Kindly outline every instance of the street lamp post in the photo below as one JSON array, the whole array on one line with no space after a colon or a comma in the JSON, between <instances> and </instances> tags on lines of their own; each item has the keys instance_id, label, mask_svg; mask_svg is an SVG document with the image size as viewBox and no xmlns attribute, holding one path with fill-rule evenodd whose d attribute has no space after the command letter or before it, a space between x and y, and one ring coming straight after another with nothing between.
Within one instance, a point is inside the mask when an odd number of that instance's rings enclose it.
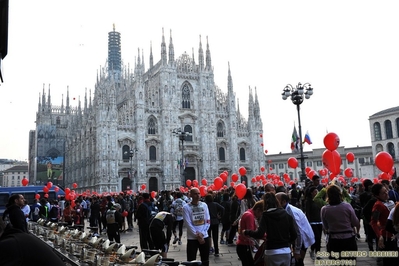
<instances>
[{"instance_id":1,"label":"street lamp post","mask_svg":"<svg viewBox=\"0 0 399 266\"><path fill-rule=\"evenodd\" d=\"M300 154L301 170L302 170L300 178L301 182L302 181L306 180L305 165L305 158L308 158L303 154L302 131L301 127L300 110L300 106L306 97L308 100L313 93L313 88L311 88L311 84L307 83L303 84L299 83L294 87L290 84L289 84L283 89L282 98L284 100L285 100L289 97L291 97L291 102L292 100L293 104L297 106L298 121L299 127L299 134Z\"/></svg>"},{"instance_id":2,"label":"street lamp post","mask_svg":"<svg viewBox=\"0 0 399 266\"><path fill-rule=\"evenodd\" d=\"M189 132L185 132L180 129L176 128L177 129L173 129L172 133L176 135L179 139L181 142L181 156L180 167L181 183L184 187L184 167L183 167L185 162L184 161L184 141L185 141L187 136L191 135L191 133Z\"/></svg>"},{"instance_id":3,"label":"street lamp post","mask_svg":"<svg viewBox=\"0 0 399 266\"><path fill-rule=\"evenodd\" d=\"M132 181L132 190L134 191L136 188L136 182L133 170L133 159L135 152L139 151L136 149L130 149L129 153L130 163L130 177Z\"/></svg>"}]
</instances>

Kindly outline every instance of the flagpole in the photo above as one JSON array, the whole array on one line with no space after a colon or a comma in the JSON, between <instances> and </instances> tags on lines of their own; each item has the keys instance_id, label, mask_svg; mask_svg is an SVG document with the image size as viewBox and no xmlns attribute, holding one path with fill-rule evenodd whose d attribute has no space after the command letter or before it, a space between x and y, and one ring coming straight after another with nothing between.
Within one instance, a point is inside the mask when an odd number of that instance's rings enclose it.
<instances>
[{"instance_id":1,"label":"flagpole","mask_svg":"<svg viewBox=\"0 0 399 266\"><path fill-rule=\"evenodd\" d=\"M297 83L299 84L294 87L290 84L289 84L283 89L282 98L284 100L285 100L289 97L291 97L291 101L297 106L299 135L300 153L300 157L297 158L300 159L301 165L301 172L300 179L301 181L305 181L307 177L306 178L305 164L305 160L308 156L304 156L303 151L302 134L300 114L300 106L306 97L308 100L313 93L313 89L309 83L305 83L303 86L301 83Z\"/></svg>"}]
</instances>

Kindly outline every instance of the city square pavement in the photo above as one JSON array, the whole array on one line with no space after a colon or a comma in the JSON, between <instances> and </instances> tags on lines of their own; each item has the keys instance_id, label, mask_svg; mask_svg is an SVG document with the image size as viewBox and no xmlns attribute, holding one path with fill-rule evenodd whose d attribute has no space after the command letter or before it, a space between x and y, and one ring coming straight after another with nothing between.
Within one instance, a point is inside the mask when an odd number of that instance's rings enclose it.
<instances>
[{"instance_id":1,"label":"city square pavement","mask_svg":"<svg viewBox=\"0 0 399 266\"><path fill-rule=\"evenodd\" d=\"M210 265L227 266L242 266L241 262L238 258L235 246L219 245L220 257L215 257L214 255L210 255ZM363 233L363 229L361 229L361 238L357 241L359 253L357 257L356 264L351 265L362 265L369 266L382 265L382 262L377 262L377 257L369 257L375 255L369 254L367 244L365 241L365 236ZM186 229L184 228L182 241L182 245L171 245L168 254L168 258L172 258L176 261L186 261ZM130 232L121 233L121 242L127 246L130 245L138 246L138 251L140 251L139 234L137 225L134 223L134 229ZM308 252L307 252L304 263L306 265L330 265L327 257L320 260L313 261L310 257ZM324 237L323 236L321 253L322 252L326 253ZM102 234L102 238L106 238L106 234ZM197 259L200 260L199 253L197 255Z\"/></svg>"}]
</instances>

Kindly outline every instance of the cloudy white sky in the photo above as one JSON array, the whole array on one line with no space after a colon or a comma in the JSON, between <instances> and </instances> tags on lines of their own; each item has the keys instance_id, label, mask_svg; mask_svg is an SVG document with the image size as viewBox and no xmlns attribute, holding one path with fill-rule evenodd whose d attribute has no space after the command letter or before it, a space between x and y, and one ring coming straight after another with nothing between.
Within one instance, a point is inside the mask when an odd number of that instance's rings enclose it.
<instances>
[{"instance_id":1,"label":"cloudy white sky","mask_svg":"<svg viewBox=\"0 0 399 266\"><path fill-rule=\"evenodd\" d=\"M24 160L28 158L28 131L34 129L39 96L45 83L46 92L50 84L53 104L61 105L61 96L69 85L70 97L83 97L86 89L93 91L97 72L100 66L104 66L107 56L107 35L114 25L121 34L123 62L133 67L138 48L143 51L147 68L151 41L155 61L160 60L160 47L163 28L167 42L172 32L176 58L186 51L191 55L194 47L196 62L200 34L204 45L208 36L215 76L215 82L223 91L227 91L227 71L230 64L234 87L243 115L247 117L249 88L257 88L264 130L264 147L271 154L290 151L290 141L294 123L298 125L296 107L289 101L281 100L281 93L286 84L311 83L315 94L301 105L302 131L310 134L313 144L304 149L323 148L323 139L327 131L337 133L343 146L349 147L371 145L368 117L378 111L398 105L399 31L398 1L297 1L212 1L162 0L144 1L122 0L105 1L101 0L71 0L67 1L41 0L10 0L8 54L2 65L4 83L0 85L0 106L1 120L0 143L0 158Z\"/></svg>"}]
</instances>

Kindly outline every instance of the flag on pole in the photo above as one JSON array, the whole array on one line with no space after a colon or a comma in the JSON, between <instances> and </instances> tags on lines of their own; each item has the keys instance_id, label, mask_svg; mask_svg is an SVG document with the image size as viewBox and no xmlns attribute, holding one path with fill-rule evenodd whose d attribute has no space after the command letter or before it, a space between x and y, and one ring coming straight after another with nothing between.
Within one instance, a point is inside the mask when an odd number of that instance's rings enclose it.
<instances>
[{"instance_id":1,"label":"flag on pole","mask_svg":"<svg viewBox=\"0 0 399 266\"><path fill-rule=\"evenodd\" d=\"M307 131L304 137L303 144L306 143L310 144L308 145L312 144L312 142L310 138L310 136L308 132L309 131Z\"/></svg>"},{"instance_id":2,"label":"flag on pole","mask_svg":"<svg viewBox=\"0 0 399 266\"><path fill-rule=\"evenodd\" d=\"M295 125L294 126L293 132L292 134L291 145L291 149L293 153L295 153L299 152L299 146L298 144L300 140L299 139L299 138Z\"/></svg>"}]
</instances>

